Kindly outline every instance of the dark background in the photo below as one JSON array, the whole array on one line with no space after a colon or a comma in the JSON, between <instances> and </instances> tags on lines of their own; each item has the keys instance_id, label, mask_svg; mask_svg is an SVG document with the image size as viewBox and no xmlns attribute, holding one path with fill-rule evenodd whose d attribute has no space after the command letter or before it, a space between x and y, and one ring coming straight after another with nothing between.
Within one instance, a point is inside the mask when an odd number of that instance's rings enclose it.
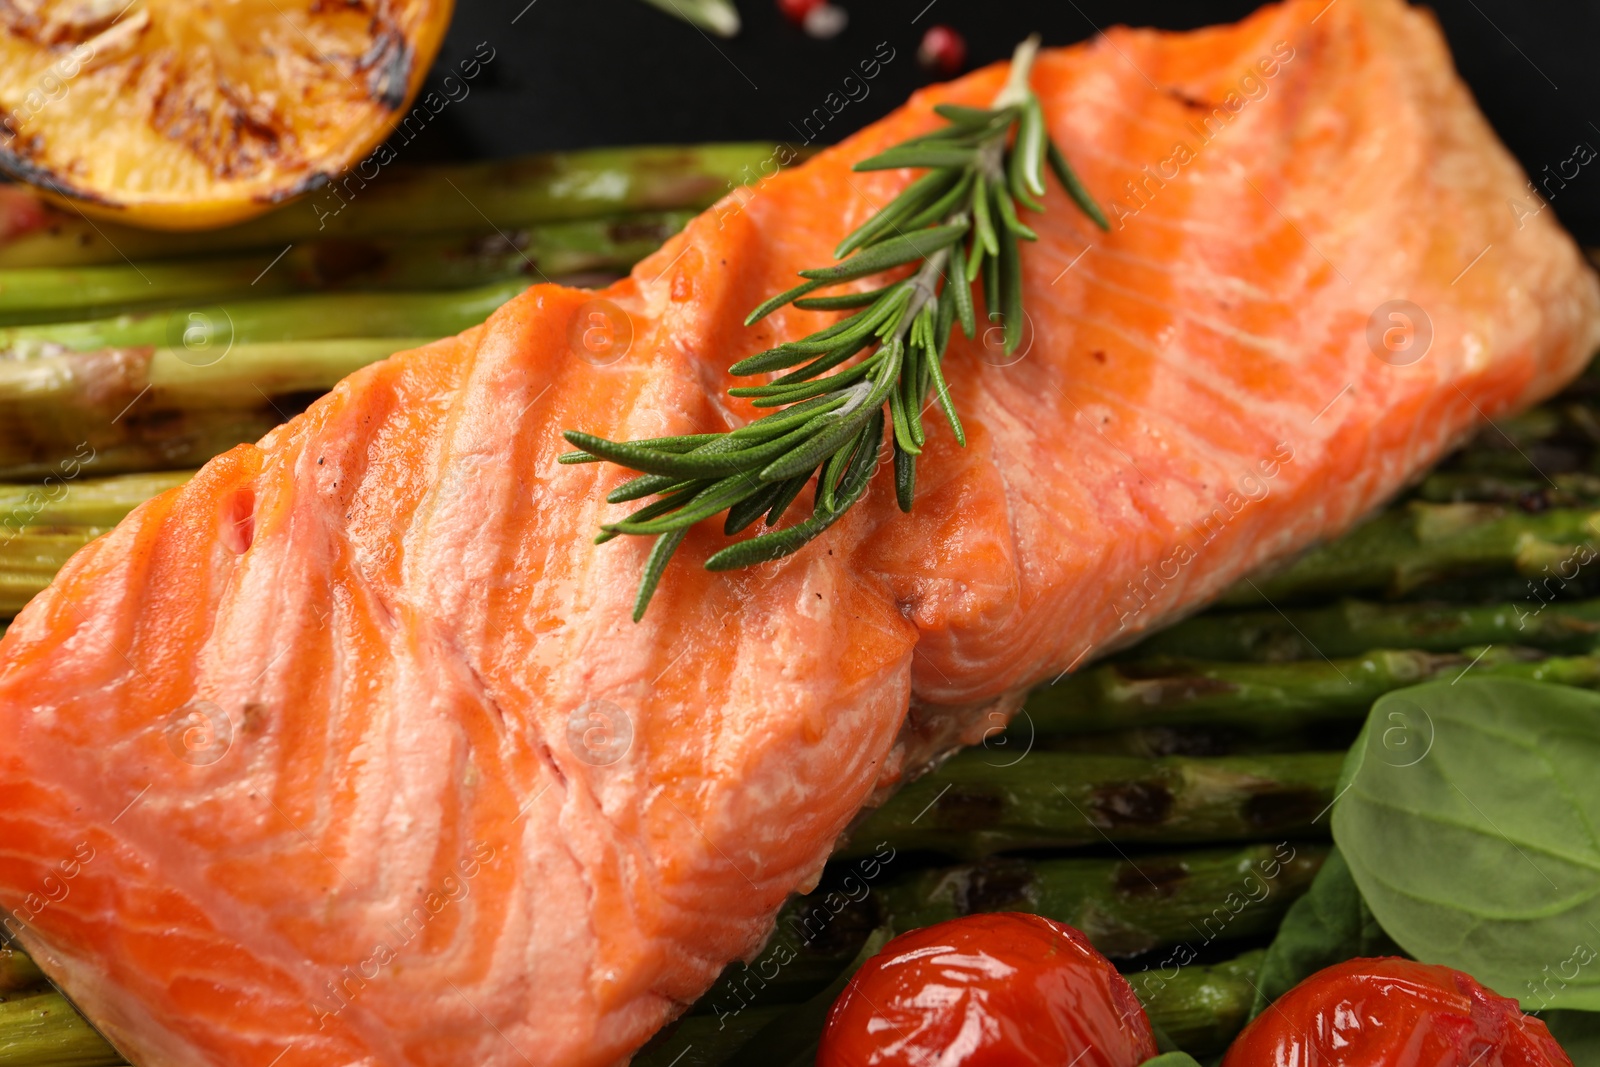
<instances>
[{"instance_id":1,"label":"dark background","mask_svg":"<svg viewBox=\"0 0 1600 1067\"><path fill-rule=\"evenodd\" d=\"M775 0L736 0L746 26L732 41L709 37L637 0L461 0L431 83L485 42L497 52L464 99L446 108L422 138L401 153L408 160L478 158L583 146L734 140L801 142L793 127L885 40L898 53L871 85L871 96L848 106L829 124L828 140L836 140L894 108L914 89L937 78L917 65L915 53L924 29L939 22L959 31L969 43L969 68L1008 56L1017 41L1037 29L1051 46L1079 41L1116 22L1179 29L1238 19L1260 5L1254 0L932 0L837 0L851 16L848 28L832 41L813 40L780 16ZM1459 68L1494 125L1531 174L1566 161L1579 141L1600 147L1600 0L1439 0L1434 4L1453 47ZM1600 164L1590 164L1551 203L1557 214L1587 243L1600 244Z\"/></svg>"}]
</instances>

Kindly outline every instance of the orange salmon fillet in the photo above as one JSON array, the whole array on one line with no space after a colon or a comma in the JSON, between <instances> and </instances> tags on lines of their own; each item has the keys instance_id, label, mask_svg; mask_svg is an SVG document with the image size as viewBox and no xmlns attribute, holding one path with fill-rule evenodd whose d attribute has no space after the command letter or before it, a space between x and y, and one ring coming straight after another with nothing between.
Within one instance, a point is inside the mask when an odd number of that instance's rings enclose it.
<instances>
[{"instance_id":1,"label":"orange salmon fillet","mask_svg":"<svg viewBox=\"0 0 1600 1067\"><path fill-rule=\"evenodd\" d=\"M947 368L971 441L960 450L935 414L913 515L899 515L886 465L857 509L798 555L747 573L709 574L697 565L725 541L709 521L686 541L640 625L628 617L647 542L591 543L597 525L626 511L601 499L627 472L557 463L564 427L624 438L729 429L754 413L726 396L731 362L831 321L792 308L745 329L744 314L811 266L915 174L851 172L852 162L936 125L934 103L987 104L1006 75L1000 66L930 90L844 144L720 204L602 296L627 313L634 339L625 357L602 367L575 356L570 329L596 293L537 285L475 330L362 370L258 445L236 448L78 554L0 643L0 898L7 927L134 1063L154 1067L617 1065L766 936L785 896L807 887L860 807L1015 705L1024 690L1201 604L1251 569L1347 529L1483 421L1548 396L1577 373L1600 341L1600 286L1548 212L1518 220L1526 181L1475 108L1430 17L1395 0L1290 0L1234 26L1180 35L1124 29L1041 57L1034 78L1054 135L1115 219L1102 235L1054 189L1024 259L1031 342L1009 366L981 342L954 341ZM1427 355L1412 362L1374 356L1368 319L1389 300L1410 300L1432 323Z\"/></svg>"}]
</instances>

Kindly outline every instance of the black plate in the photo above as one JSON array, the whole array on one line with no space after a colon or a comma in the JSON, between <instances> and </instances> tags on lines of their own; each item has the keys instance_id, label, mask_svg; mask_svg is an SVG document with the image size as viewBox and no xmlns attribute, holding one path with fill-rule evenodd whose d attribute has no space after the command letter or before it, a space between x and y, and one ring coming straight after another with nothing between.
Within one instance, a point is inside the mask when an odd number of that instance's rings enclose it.
<instances>
[{"instance_id":1,"label":"black plate","mask_svg":"<svg viewBox=\"0 0 1600 1067\"><path fill-rule=\"evenodd\" d=\"M940 22L959 30L969 43L969 67L1004 58L1019 39L1037 29L1049 44L1074 43L1116 22L1179 29L1238 19L1260 5L1250 0L1051 0L1044 2L961 0L838 0L851 17L847 30L831 41L812 40L783 20L774 0L736 0L746 27L736 40L713 39L635 0L458 0L458 12L430 83L442 91L444 75L476 51L495 56L470 84L453 83L456 99L399 153L408 160L479 158L594 145L728 140L833 141L888 112L933 76L918 67L915 52L925 27ZM1563 166L1580 142L1600 148L1600 2L1588 0L1442 0L1435 6L1455 51L1458 65L1500 134L1532 175ZM1588 243L1600 245L1600 164L1598 159L1556 191L1551 204L1566 224ZM824 130L802 124L880 44L892 56L864 96L845 105Z\"/></svg>"}]
</instances>

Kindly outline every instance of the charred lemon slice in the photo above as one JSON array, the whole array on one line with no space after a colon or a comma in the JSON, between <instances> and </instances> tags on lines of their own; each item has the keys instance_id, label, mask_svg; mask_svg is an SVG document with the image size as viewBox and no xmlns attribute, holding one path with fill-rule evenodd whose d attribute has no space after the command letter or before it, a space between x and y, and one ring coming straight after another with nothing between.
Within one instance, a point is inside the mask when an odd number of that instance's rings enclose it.
<instances>
[{"instance_id":1,"label":"charred lemon slice","mask_svg":"<svg viewBox=\"0 0 1600 1067\"><path fill-rule=\"evenodd\" d=\"M405 113L437 51L450 18L452 0L0 0L0 168L93 215L164 229L196 229L241 221L338 176L377 145Z\"/></svg>"}]
</instances>

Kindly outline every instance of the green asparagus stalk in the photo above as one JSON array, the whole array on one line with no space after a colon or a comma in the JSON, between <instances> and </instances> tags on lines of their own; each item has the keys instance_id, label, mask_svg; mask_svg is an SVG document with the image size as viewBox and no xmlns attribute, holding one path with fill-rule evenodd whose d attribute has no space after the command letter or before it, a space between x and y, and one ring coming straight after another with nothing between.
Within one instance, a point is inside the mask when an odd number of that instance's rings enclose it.
<instances>
[{"instance_id":1,"label":"green asparagus stalk","mask_svg":"<svg viewBox=\"0 0 1600 1067\"><path fill-rule=\"evenodd\" d=\"M275 259L273 252L150 263L0 270L0 323L52 323L107 309L167 306L262 298L282 293L339 289L419 290L461 288L513 281L520 285L593 271L625 272L684 226L691 215L677 211L550 224L512 233L404 240L322 241L295 245ZM62 339L48 328L0 331L0 348L13 348L19 339ZM104 344L165 343L164 335L153 340L106 340ZM336 311L353 297L325 298ZM79 330L73 348L100 347L86 343ZM164 316L147 312L134 318L160 321ZM103 323L92 323L100 333L107 329Z\"/></svg>"},{"instance_id":2,"label":"green asparagus stalk","mask_svg":"<svg viewBox=\"0 0 1600 1067\"><path fill-rule=\"evenodd\" d=\"M189 471L132 474L105 478L66 478L50 485L0 485L0 543L29 527L52 526L112 526L119 522L135 507L159 493L182 484L193 475Z\"/></svg>"},{"instance_id":3,"label":"green asparagus stalk","mask_svg":"<svg viewBox=\"0 0 1600 1067\"><path fill-rule=\"evenodd\" d=\"M0 943L0 995L13 993L17 991L39 988L45 986L45 977L30 957L23 952Z\"/></svg>"},{"instance_id":4,"label":"green asparagus stalk","mask_svg":"<svg viewBox=\"0 0 1600 1067\"><path fill-rule=\"evenodd\" d=\"M860 856L883 841L900 852L923 850L969 860L1015 849L1101 845L1116 841L1180 845L1326 836L1328 820L1319 818L1331 802L1343 753L1303 753L1213 758L1171 757L1159 760L1035 751L1011 767L997 768L992 754L981 749L959 753L938 770L907 786L862 821L841 855Z\"/></svg>"},{"instance_id":5,"label":"green asparagus stalk","mask_svg":"<svg viewBox=\"0 0 1600 1067\"><path fill-rule=\"evenodd\" d=\"M485 163L386 168L364 180L359 167L323 189L250 222L219 230L188 233L158 233L107 223L91 223L69 212L53 212L49 225L11 238L0 246L0 269L116 264L267 250L273 255L288 245L339 238L380 239L512 231L541 224L646 211L703 209L733 188L793 161L793 153L776 154L770 144L715 144L698 146L610 148L540 155Z\"/></svg>"},{"instance_id":6,"label":"green asparagus stalk","mask_svg":"<svg viewBox=\"0 0 1600 1067\"><path fill-rule=\"evenodd\" d=\"M397 337L407 338L448 336L475 325L526 288L524 280L508 280L473 289L432 292L371 292L311 294L138 312L85 321L0 329L0 350L49 368L50 357L103 349L169 346L182 349L186 335L219 351L229 344Z\"/></svg>"},{"instance_id":7,"label":"green asparagus stalk","mask_svg":"<svg viewBox=\"0 0 1600 1067\"><path fill-rule=\"evenodd\" d=\"M0 271L0 324L44 322L71 317L74 312L250 293L253 279L262 274L264 264L256 259L227 259L188 263L151 263L140 269L131 265L42 268ZM260 278L259 292L270 293L284 287L288 277L268 274Z\"/></svg>"},{"instance_id":8,"label":"green asparagus stalk","mask_svg":"<svg viewBox=\"0 0 1600 1067\"><path fill-rule=\"evenodd\" d=\"M24 360L0 360L0 480L31 481L59 474L63 463L78 462L98 475L132 471L190 468L241 442L253 441L354 370L396 352L421 345L432 338L385 337L234 345L219 359L213 348L140 348L64 354Z\"/></svg>"},{"instance_id":9,"label":"green asparagus stalk","mask_svg":"<svg viewBox=\"0 0 1600 1067\"><path fill-rule=\"evenodd\" d=\"M1328 852L1325 845L1287 843L1145 855L1132 859L1103 857L1032 859L994 857L972 865L922 870L884 887L877 895L879 908L896 929L912 929L980 912L1019 911L1045 916L1079 928L1101 952L1112 958L1126 958L1181 943L1198 944L1271 934L1291 903L1306 891Z\"/></svg>"},{"instance_id":10,"label":"green asparagus stalk","mask_svg":"<svg viewBox=\"0 0 1600 1067\"><path fill-rule=\"evenodd\" d=\"M1440 471L1427 475L1414 494L1420 500L1439 503L1488 503L1513 505L1531 513L1557 508L1590 508L1600 505L1600 475L1585 472L1555 473L1546 478L1535 475L1524 476L1468 471Z\"/></svg>"},{"instance_id":11,"label":"green asparagus stalk","mask_svg":"<svg viewBox=\"0 0 1600 1067\"><path fill-rule=\"evenodd\" d=\"M1591 506L1600 501L1600 469L1596 462L1600 438L1600 376L1586 372L1561 394L1544 405L1487 426L1422 482L1413 495L1432 502L1469 502L1514 504L1531 511L1560 507Z\"/></svg>"},{"instance_id":12,"label":"green asparagus stalk","mask_svg":"<svg viewBox=\"0 0 1600 1067\"><path fill-rule=\"evenodd\" d=\"M1322 746L1326 740L1326 732L1312 728L1275 730L1269 733L1221 725L1143 727L1127 730L1085 734L1043 735L1023 716L1003 735L997 735L988 740L989 750L1019 752L1028 747L1030 735L1037 750L1090 754L1135 756L1150 759L1172 756L1218 756L1275 753L1310 750ZM997 743L1000 736L1005 738L1005 746Z\"/></svg>"},{"instance_id":13,"label":"green asparagus stalk","mask_svg":"<svg viewBox=\"0 0 1600 1067\"><path fill-rule=\"evenodd\" d=\"M232 345L220 331L196 340L194 345L62 354L25 360L0 361L0 412L17 419L48 417L81 417L94 412L90 404L113 416L147 389L156 408L164 401L260 401L263 395L327 389L352 371L400 350L428 343L433 337L412 335ZM119 375L116 389L109 387L102 377L114 369Z\"/></svg>"},{"instance_id":14,"label":"green asparagus stalk","mask_svg":"<svg viewBox=\"0 0 1600 1067\"><path fill-rule=\"evenodd\" d=\"M0 331L0 349L24 358L0 359L0 480L31 480L55 474L64 457L91 453L96 474L195 467L234 445L257 439L358 366L475 324L523 287L519 280L452 293L310 295L123 316L95 322L55 324ZM676 216L663 215L654 222L608 220L546 228L566 244L562 266L593 265L599 255L620 266L653 248Z\"/></svg>"},{"instance_id":15,"label":"green asparagus stalk","mask_svg":"<svg viewBox=\"0 0 1600 1067\"><path fill-rule=\"evenodd\" d=\"M1218 964L1157 968L1126 975L1152 1023L1182 1049L1200 1058L1223 1052L1246 1024L1256 992L1254 981L1266 952L1262 948Z\"/></svg>"},{"instance_id":16,"label":"green asparagus stalk","mask_svg":"<svg viewBox=\"0 0 1600 1067\"><path fill-rule=\"evenodd\" d=\"M49 583L72 554L126 516L132 509L152 497L189 479L191 471L143 474L96 479L58 475L49 486L0 485L0 618L14 614ZM4 958L0 956L0 986L4 983Z\"/></svg>"},{"instance_id":17,"label":"green asparagus stalk","mask_svg":"<svg viewBox=\"0 0 1600 1067\"><path fill-rule=\"evenodd\" d=\"M73 553L106 531L106 527L76 526L35 528L9 538L0 536L0 616L14 616L34 596L52 581L55 575Z\"/></svg>"},{"instance_id":18,"label":"green asparagus stalk","mask_svg":"<svg viewBox=\"0 0 1600 1067\"><path fill-rule=\"evenodd\" d=\"M1600 371L1590 367L1556 396L1541 405L1515 415L1504 416L1483 427L1455 453L1444 460L1440 467L1447 470L1530 475L1585 469L1600 441L1600 413L1595 409L1600 400Z\"/></svg>"},{"instance_id":19,"label":"green asparagus stalk","mask_svg":"<svg viewBox=\"0 0 1600 1067\"><path fill-rule=\"evenodd\" d=\"M1533 650L1499 646L1444 654L1410 650L1379 650L1357 657L1334 660L1315 659L1284 663L1245 663L1166 660L1106 664L1069 676L1056 685L1034 691L1025 705L1033 726L1041 735L1119 730L1145 725L1231 727L1270 734L1336 719L1360 720L1378 697L1393 690L1436 680L1448 680L1470 671L1476 676L1510 677L1584 687L1600 686L1600 657L1547 657Z\"/></svg>"},{"instance_id":20,"label":"green asparagus stalk","mask_svg":"<svg viewBox=\"0 0 1600 1067\"><path fill-rule=\"evenodd\" d=\"M1471 646L1511 644L1563 653L1587 652L1600 642L1600 599L1548 603L1537 600L1480 606L1423 603L1383 604L1349 599L1324 607L1209 614L1188 620L1146 639L1128 655L1143 658L1168 656L1200 659L1275 662L1359 655L1373 649L1400 648L1443 653Z\"/></svg>"},{"instance_id":21,"label":"green asparagus stalk","mask_svg":"<svg viewBox=\"0 0 1600 1067\"><path fill-rule=\"evenodd\" d=\"M1502 418L1480 430L1469 442L1440 465L1443 470L1513 476L1539 476L1589 469L1596 447L1600 445L1600 423L1595 406L1600 397L1600 378L1586 372L1559 395L1543 405L1514 416Z\"/></svg>"},{"instance_id":22,"label":"green asparagus stalk","mask_svg":"<svg viewBox=\"0 0 1600 1067\"><path fill-rule=\"evenodd\" d=\"M1600 510L1558 509L1538 514L1525 514L1490 505L1412 503L1382 515L1276 573L1258 576L1234 587L1222 600L1227 605L1254 606L1266 602L1278 606L1311 598L1370 592L1400 595L1452 579L1485 575L1516 575L1541 581L1555 581L1576 573L1600 551Z\"/></svg>"},{"instance_id":23,"label":"green asparagus stalk","mask_svg":"<svg viewBox=\"0 0 1600 1067\"><path fill-rule=\"evenodd\" d=\"M1483 452L1488 451L1512 452L1516 449L1527 449L1562 436L1568 425L1564 409L1564 398L1558 397L1547 403L1517 414L1502 417L1482 429L1464 446L1463 451Z\"/></svg>"},{"instance_id":24,"label":"green asparagus stalk","mask_svg":"<svg viewBox=\"0 0 1600 1067\"><path fill-rule=\"evenodd\" d=\"M40 992L0 1001L0 1067L110 1067L124 1063L123 1059L59 993Z\"/></svg>"},{"instance_id":25,"label":"green asparagus stalk","mask_svg":"<svg viewBox=\"0 0 1600 1067\"><path fill-rule=\"evenodd\" d=\"M84 464L98 474L145 471L164 471L195 467L241 443L256 441L285 419L301 411L311 398L303 395L258 399L258 407L177 410L146 407L144 400L115 423L84 421L78 428L94 430L68 443L76 426L68 420L54 425L42 419L27 430L37 435L33 440L22 436L16 425L0 428L0 478L10 481L34 481L59 476L72 455L92 456L92 463ZM103 413L91 411L98 420ZM5 411L0 420L12 417Z\"/></svg>"}]
</instances>

